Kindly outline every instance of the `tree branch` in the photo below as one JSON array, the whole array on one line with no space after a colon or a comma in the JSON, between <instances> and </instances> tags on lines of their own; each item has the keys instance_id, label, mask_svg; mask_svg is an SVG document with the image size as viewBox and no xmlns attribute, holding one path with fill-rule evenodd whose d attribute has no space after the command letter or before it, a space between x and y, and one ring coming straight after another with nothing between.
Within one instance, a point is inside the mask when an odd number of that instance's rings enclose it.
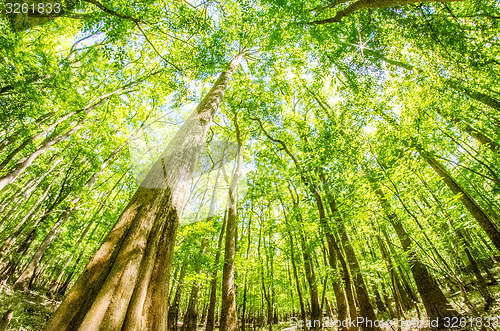
<instances>
[{"instance_id":1,"label":"tree branch","mask_svg":"<svg viewBox=\"0 0 500 331\"><path fill-rule=\"evenodd\" d=\"M306 23L308 25L320 25L330 23L339 23L341 19L348 16L354 12L361 9L370 8L379 8L396 7L405 5L418 3L425 2L447 2L464 1L462 0L409 0L360 0L347 6L345 9L337 11L336 15L330 18Z\"/></svg>"}]
</instances>

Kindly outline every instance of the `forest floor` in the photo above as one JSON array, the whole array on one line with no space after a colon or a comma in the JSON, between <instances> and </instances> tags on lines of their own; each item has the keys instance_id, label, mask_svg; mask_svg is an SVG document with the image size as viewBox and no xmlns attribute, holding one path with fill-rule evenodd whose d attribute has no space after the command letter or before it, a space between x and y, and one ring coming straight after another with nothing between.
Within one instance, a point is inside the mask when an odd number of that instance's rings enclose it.
<instances>
[{"instance_id":1,"label":"forest floor","mask_svg":"<svg viewBox=\"0 0 500 331\"><path fill-rule=\"evenodd\" d=\"M41 330L56 309L60 302L52 300L37 292L20 292L12 290L9 286L0 285L0 318L10 308L14 311L8 330L13 331L36 331ZM484 317L488 316L495 318L500 330L500 299L499 295L495 295L496 303L489 312L484 312L482 298L475 291L469 293L469 297L478 314ZM464 314L469 322L469 315L466 311L466 306L460 292L450 296L453 305L458 308L459 312ZM281 330L294 331L289 321L283 321L276 325L273 325L273 330L279 331ZM428 330L428 328L417 328L412 325L407 327L402 327L400 331L421 330ZM411 314L407 313L405 317L406 320L417 320L417 316L415 312ZM500 285L490 286L491 291L496 294L500 293ZM479 330L479 328L469 327L454 329L455 330ZM248 328L253 331L260 331L269 330L269 327L252 329L254 328ZM388 327L383 330L395 330L397 329ZM324 328L327 330L335 330L335 328ZM487 330L497 330L495 329L487 328Z\"/></svg>"},{"instance_id":2,"label":"forest floor","mask_svg":"<svg viewBox=\"0 0 500 331\"><path fill-rule=\"evenodd\" d=\"M30 331L41 330L51 316L55 311L60 302L49 300L47 297L36 292L21 292L15 291L6 286L0 285L0 317L10 308L14 312L8 330L24 331Z\"/></svg>"}]
</instances>

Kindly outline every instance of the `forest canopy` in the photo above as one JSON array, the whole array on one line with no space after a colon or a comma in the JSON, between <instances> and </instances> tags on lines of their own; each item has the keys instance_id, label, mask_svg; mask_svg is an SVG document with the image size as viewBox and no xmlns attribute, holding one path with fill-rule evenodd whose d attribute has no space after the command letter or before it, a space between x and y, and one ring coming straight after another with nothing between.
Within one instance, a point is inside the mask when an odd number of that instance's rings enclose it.
<instances>
[{"instance_id":1,"label":"forest canopy","mask_svg":"<svg viewBox=\"0 0 500 331\"><path fill-rule=\"evenodd\" d=\"M178 0L174 1L70 0L5 0L0 6L0 312L0 330L256 330L308 329L355 330L408 330L427 329L497 330L499 322L500 200L500 9L498 1L334 0Z\"/></svg>"}]
</instances>

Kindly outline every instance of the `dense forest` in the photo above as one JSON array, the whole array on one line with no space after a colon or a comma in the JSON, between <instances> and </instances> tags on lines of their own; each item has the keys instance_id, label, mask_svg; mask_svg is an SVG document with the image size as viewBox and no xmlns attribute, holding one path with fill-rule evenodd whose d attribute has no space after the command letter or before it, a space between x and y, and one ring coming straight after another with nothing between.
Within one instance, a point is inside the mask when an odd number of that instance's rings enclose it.
<instances>
[{"instance_id":1,"label":"dense forest","mask_svg":"<svg viewBox=\"0 0 500 331\"><path fill-rule=\"evenodd\" d=\"M499 330L500 309L500 2L492 0L192 0L155 1L141 0L68 0L13 2L4 1L0 24L0 330L179 330L285 330L306 329L355 330L417 330L424 329Z\"/></svg>"}]
</instances>

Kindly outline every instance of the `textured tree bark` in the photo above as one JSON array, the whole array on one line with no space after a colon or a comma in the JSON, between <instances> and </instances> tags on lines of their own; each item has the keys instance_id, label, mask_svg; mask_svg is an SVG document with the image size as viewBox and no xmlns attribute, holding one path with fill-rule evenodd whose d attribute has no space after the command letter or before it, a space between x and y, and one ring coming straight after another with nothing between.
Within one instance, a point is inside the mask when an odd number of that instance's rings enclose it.
<instances>
[{"instance_id":1,"label":"textured tree bark","mask_svg":"<svg viewBox=\"0 0 500 331\"><path fill-rule=\"evenodd\" d=\"M213 118L221 102L230 79L245 53L241 53L232 60L211 89L182 127L177 133L144 179L115 225L89 263L54 315L45 326L45 331L58 330L167 330L168 292L170 270L179 218L200 151Z\"/></svg>"},{"instance_id":2,"label":"textured tree bark","mask_svg":"<svg viewBox=\"0 0 500 331\"><path fill-rule=\"evenodd\" d=\"M82 232L78 240L75 245L75 251L81 251L75 264L75 269L84 252L79 249L81 244L88 233L94 224L97 217L105 206L107 201L111 198L111 201L115 201L111 197L113 192L126 175L125 172L116 182L109 192L106 193L104 199L102 199L98 207ZM48 294L53 297L56 293L60 295L64 294L69 283L68 279L71 279L74 270L68 274L66 281L62 284L60 284L66 269L70 266L71 262L75 255L72 255L68 260L67 265L62 269L60 274L50 289ZM91 238L98 225L93 227L93 228L89 236Z\"/></svg>"},{"instance_id":3,"label":"textured tree bark","mask_svg":"<svg viewBox=\"0 0 500 331\"><path fill-rule=\"evenodd\" d=\"M461 315L451 306L437 283L428 271L426 267L421 261L413 248L410 237L403 226L401 222L393 211L389 202L376 182L372 178L368 178L376 195L378 196L380 203L386 215L394 229L402 246L408 257L408 261L418 290L427 313L427 317L432 320L438 319L440 328L444 326L446 317L457 317Z\"/></svg>"},{"instance_id":4,"label":"textured tree bark","mask_svg":"<svg viewBox=\"0 0 500 331\"><path fill-rule=\"evenodd\" d=\"M222 283L221 312L220 330L225 331L236 331L238 328L238 323L236 307L236 297L234 279L234 263L236 251L237 229L237 187L243 171L243 144L237 119L237 115L235 112L234 122L238 147L237 163L235 171L231 180L229 191L229 198L230 204L228 214L226 233Z\"/></svg>"}]
</instances>

